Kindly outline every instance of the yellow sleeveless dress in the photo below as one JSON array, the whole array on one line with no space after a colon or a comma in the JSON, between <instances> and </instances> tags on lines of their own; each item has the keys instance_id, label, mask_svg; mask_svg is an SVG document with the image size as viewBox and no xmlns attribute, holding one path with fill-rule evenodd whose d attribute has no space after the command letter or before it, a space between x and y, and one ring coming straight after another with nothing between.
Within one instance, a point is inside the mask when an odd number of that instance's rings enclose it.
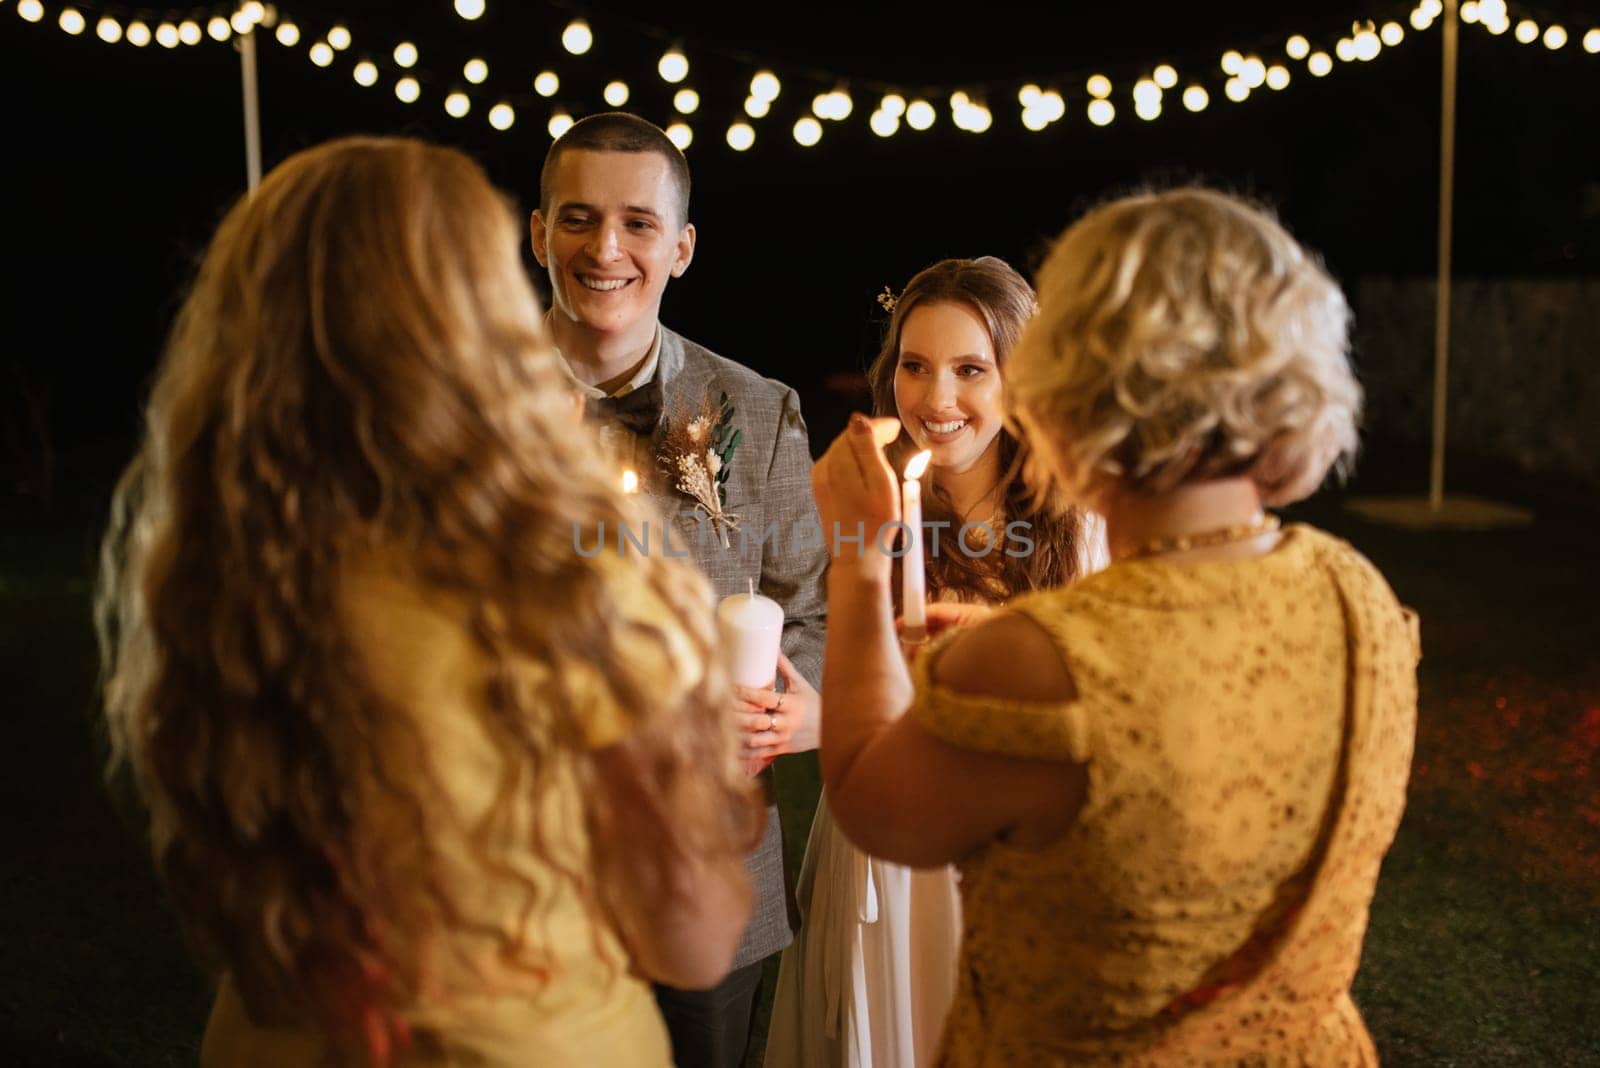
<instances>
[{"instance_id":1,"label":"yellow sleeveless dress","mask_svg":"<svg viewBox=\"0 0 1600 1068\"><path fill-rule=\"evenodd\" d=\"M404 1014L414 1040L390 1062L396 1068L523 1068L668 1068L672 1060L667 1032L647 983L631 973L627 954L609 925L595 925L573 885L533 850L531 769L506 727L491 714L484 697L489 667L468 634L465 608L375 567L359 569L347 579L344 606L352 639L374 686L416 725L428 767L412 766L416 747L396 745L389 773L400 778L435 773L446 794L427 831L460 910L430 944L430 990ZM223 975L202 1045L201 1068L278 1068L366 1064L343 1060L311 1023L268 1007L248 1005L234 976ZM582 871L591 864L580 786L571 761L553 746L538 770L552 785L543 795L546 851L562 866ZM363 799L363 831L386 843L392 878L421 878L423 859L406 845L420 834L413 812L395 802L379 783L351 784ZM585 745L611 745L631 731L632 716L616 706L584 665L564 673L581 710ZM664 608L620 584L614 610L659 620ZM527 660L513 666L512 684L538 691L552 674L547 665ZM527 956L507 956L508 935L525 931ZM538 886L539 903L529 916L526 886ZM641 644L638 657L658 656L657 646ZM662 672L691 668L661 663Z\"/></svg>"},{"instance_id":2,"label":"yellow sleeveless dress","mask_svg":"<svg viewBox=\"0 0 1600 1068\"><path fill-rule=\"evenodd\" d=\"M984 751L1077 761L1089 771L1086 806L1065 836L1037 851L994 842L961 862L964 926L957 996L942 1039L938 1063L947 1066L1294 1064L1341 1066L1377 1063L1371 1040L1349 995L1378 872L1403 808L1415 727L1417 618L1402 607L1377 571L1349 545L1307 526L1291 526L1271 553L1249 561L1181 563L1156 558L1120 563L1069 588L1027 595L1008 603L1050 634L1080 693L1071 703L999 701L955 693L930 682L939 645L918 661L912 714L925 729L954 744Z\"/></svg>"}]
</instances>

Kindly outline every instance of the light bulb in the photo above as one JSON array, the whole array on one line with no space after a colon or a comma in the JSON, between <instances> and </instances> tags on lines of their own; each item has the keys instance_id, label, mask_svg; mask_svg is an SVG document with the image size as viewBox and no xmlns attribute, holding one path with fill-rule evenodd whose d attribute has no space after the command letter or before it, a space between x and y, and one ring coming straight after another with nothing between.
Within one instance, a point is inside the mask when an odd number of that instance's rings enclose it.
<instances>
[{"instance_id":1,"label":"light bulb","mask_svg":"<svg viewBox=\"0 0 1600 1068\"><path fill-rule=\"evenodd\" d=\"M677 91L674 96L673 102L675 110L684 115L692 114L698 109L700 101L696 90L687 87Z\"/></svg>"},{"instance_id":2,"label":"light bulb","mask_svg":"<svg viewBox=\"0 0 1600 1068\"><path fill-rule=\"evenodd\" d=\"M895 93L888 93L881 99L879 110L897 119L904 115L906 108L906 102L903 96Z\"/></svg>"},{"instance_id":3,"label":"light bulb","mask_svg":"<svg viewBox=\"0 0 1600 1068\"><path fill-rule=\"evenodd\" d=\"M770 111L770 101L752 95L745 100L744 107L746 114L755 119L764 118Z\"/></svg>"},{"instance_id":4,"label":"light bulb","mask_svg":"<svg viewBox=\"0 0 1600 1068\"><path fill-rule=\"evenodd\" d=\"M1427 30L1431 25L1432 19L1427 16L1420 7L1411 12L1409 18L1410 24L1414 30L1421 32Z\"/></svg>"},{"instance_id":5,"label":"light bulb","mask_svg":"<svg viewBox=\"0 0 1600 1068\"><path fill-rule=\"evenodd\" d=\"M1600 28L1594 28L1587 31L1582 40L1582 45L1586 53L1595 54L1600 54Z\"/></svg>"},{"instance_id":6,"label":"light bulb","mask_svg":"<svg viewBox=\"0 0 1600 1068\"><path fill-rule=\"evenodd\" d=\"M779 95L781 88L781 84L779 80L772 72L764 70L753 76L750 85L750 94L753 98L769 103Z\"/></svg>"},{"instance_id":7,"label":"light bulb","mask_svg":"<svg viewBox=\"0 0 1600 1068\"><path fill-rule=\"evenodd\" d=\"M279 43L287 47L294 47L300 40L300 32L295 23L285 21L279 24L276 29L275 35Z\"/></svg>"},{"instance_id":8,"label":"light bulb","mask_svg":"<svg viewBox=\"0 0 1600 1068\"><path fill-rule=\"evenodd\" d=\"M1515 37L1520 43L1529 44L1539 37L1539 26L1531 19L1523 19L1516 24L1515 31ZM62 17L65 18L65 12Z\"/></svg>"},{"instance_id":9,"label":"light bulb","mask_svg":"<svg viewBox=\"0 0 1600 1068\"><path fill-rule=\"evenodd\" d=\"M658 61L658 73L664 81L675 84L682 81L687 75L689 67L687 58L674 48L663 54Z\"/></svg>"},{"instance_id":10,"label":"light bulb","mask_svg":"<svg viewBox=\"0 0 1600 1068\"><path fill-rule=\"evenodd\" d=\"M128 42L136 47L145 47L151 42L152 35L148 25L141 21L136 20L128 24L125 35Z\"/></svg>"},{"instance_id":11,"label":"light bulb","mask_svg":"<svg viewBox=\"0 0 1600 1068\"><path fill-rule=\"evenodd\" d=\"M402 42L394 48L393 57L396 64L403 68L409 68L415 65L418 59L418 51L415 45L409 42Z\"/></svg>"},{"instance_id":12,"label":"light bulb","mask_svg":"<svg viewBox=\"0 0 1600 1068\"><path fill-rule=\"evenodd\" d=\"M1337 42L1335 53L1340 60L1346 62L1353 62L1357 57L1355 41L1350 38L1342 38Z\"/></svg>"},{"instance_id":13,"label":"light bulb","mask_svg":"<svg viewBox=\"0 0 1600 1068\"><path fill-rule=\"evenodd\" d=\"M360 85L368 88L377 82L379 75L378 70L375 64L367 60L362 60L356 64L352 72L354 80Z\"/></svg>"},{"instance_id":14,"label":"light bulb","mask_svg":"<svg viewBox=\"0 0 1600 1068\"><path fill-rule=\"evenodd\" d=\"M1140 79L1135 85L1132 91L1132 97L1136 105L1141 105L1147 108L1153 106L1158 110L1162 95L1161 89L1154 81L1147 79Z\"/></svg>"},{"instance_id":15,"label":"light bulb","mask_svg":"<svg viewBox=\"0 0 1600 1068\"><path fill-rule=\"evenodd\" d=\"M336 25L327 32L326 39L329 45L335 50L342 51L350 47L351 41L350 31L342 25Z\"/></svg>"},{"instance_id":16,"label":"light bulb","mask_svg":"<svg viewBox=\"0 0 1600 1068\"><path fill-rule=\"evenodd\" d=\"M1265 82L1266 72L1263 62L1257 57L1252 56L1242 62L1236 76L1250 89L1258 88Z\"/></svg>"},{"instance_id":17,"label":"light bulb","mask_svg":"<svg viewBox=\"0 0 1600 1068\"><path fill-rule=\"evenodd\" d=\"M1023 109L1021 119L1024 126L1031 131L1038 132L1047 128L1051 120L1041 106L1037 104Z\"/></svg>"},{"instance_id":18,"label":"light bulb","mask_svg":"<svg viewBox=\"0 0 1600 1068\"><path fill-rule=\"evenodd\" d=\"M1309 42L1304 36L1296 34L1288 39L1285 48L1288 55L1292 58L1298 60L1303 59L1309 54L1310 48Z\"/></svg>"},{"instance_id":19,"label":"light bulb","mask_svg":"<svg viewBox=\"0 0 1600 1068\"><path fill-rule=\"evenodd\" d=\"M86 21L83 15L74 8L69 7L62 10L58 19L58 24L63 31L71 35L78 35L84 32L86 25Z\"/></svg>"},{"instance_id":20,"label":"light bulb","mask_svg":"<svg viewBox=\"0 0 1600 1068\"><path fill-rule=\"evenodd\" d=\"M1097 98L1106 98L1112 90L1112 84L1106 76L1097 74L1090 77L1086 83L1086 89L1091 96Z\"/></svg>"},{"instance_id":21,"label":"light bulb","mask_svg":"<svg viewBox=\"0 0 1600 1068\"><path fill-rule=\"evenodd\" d=\"M924 131L930 128L936 120L936 111L927 100L918 99L911 101L908 105L905 118L908 125L915 130Z\"/></svg>"},{"instance_id":22,"label":"light bulb","mask_svg":"<svg viewBox=\"0 0 1600 1068\"><path fill-rule=\"evenodd\" d=\"M1557 25L1551 25L1546 30L1543 36L1543 40L1546 47L1551 50L1557 50L1563 47L1567 42L1568 36L1563 26Z\"/></svg>"},{"instance_id":23,"label":"light bulb","mask_svg":"<svg viewBox=\"0 0 1600 1068\"><path fill-rule=\"evenodd\" d=\"M681 123L673 123L666 128L665 132L670 140L677 146L680 151L685 150L690 146L693 140L693 131L688 125Z\"/></svg>"},{"instance_id":24,"label":"light bulb","mask_svg":"<svg viewBox=\"0 0 1600 1068\"><path fill-rule=\"evenodd\" d=\"M1391 21L1384 23L1380 30L1380 38L1383 44L1390 47L1398 46L1404 40L1404 30L1398 23Z\"/></svg>"},{"instance_id":25,"label":"light bulb","mask_svg":"<svg viewBox=\"0 0 1600 1068\"><path fill-rule=\"evenodd\" d=\"M1151 121L1160 116L1161 108L1159 100L1146 103L1136 103L1135 110L1136 115L1145 121Z\"/></svg>"},{"instance_id":26,"label":"light bulb","mask_svg":"<svg viewBox=\"0 0 1600 1068\"><path fill-rule=\"evenodd\" d=\"M793 135L796 141L802 146L809 147L816 145L820 140L822 133L821 124L814 118L808 116L800 119L794 124Z\"/></svg>"},{"instance_id":27,"label":"light bulb","mask_svg":"<svg viewBox=\"0 0 1600 1068\"><path fill-rule=\"evenodd\" d=\"M1378 55L1381 49L1381 43L1377 34L1369 30L1363 30L1354 37L1354 45L1356 57L1363 62L1371 61Z\"/></svg>"},{"instance_id":28,"label":"light bulb","mask_svg":"<svg viewBox=\"0 0 1600 1068\"><path fill-rule=\"evenodd\" d=\"M838 121L848 118L853 109L853 99L845 90L835 90L830 94L833 99L832 111L834 119Z\"/></svg>"},{"instance_id":29,"label":"light bulb","mask_svg":"<svg viewBox=\"0 0 1600 1068\"><path fill-rule=\"evenodd\" d=\"M554 72L547 69L537 74L533 82L534 90L539 96L548 98L552 96L559 90L560 82L559 76Z\"/></svg>"},{"instance_id":30,"label":"light bulb","mask_svg":"<svg viewBox=\"0 0 1600 1068\"><path fill-rule=\"evenodd\" d=\"M1480 15L1479 4L1474 0L1467 0L1459 7L1459 17L1462 22L1470 24L1478 22Z\"/></svg>"},{"instance_id":31,"label":"light bulb","mask_svg":"<svg viewBox=\"0 0 1600 1068\"><path fill-rule=\"evenodd\" d=\"M1110 100L1103 98L1098 98L1091 101L1087 107L1087 116L1092 123L1097 126L1106 126L1114 120L1115 114L1115 109Z\"/></svg>"},{"instance_id":32,"label":"light bulb","mask_svg":"<svg viewBox=\"0 0 1600 1068\"><path fill-rule=\"evenodd\" d=\"M463 92L455 91L447 95L444 102L444 108L449 115L455 118L463 118L470 110L471 103L469 97Z\"/></svg>"},{"instance_id":33,"label":"light bulb","mask_svg":"<svg viewBox=\"0 0 1600 1068\"><path fill-rule=\"evenodd\" d=\"M204 34L199 24L191 20L184 20L178 28L180 42L185 45L193 46L199 43L203 38Z\"/></svg>"},{"instance_id":34,"label":"light bulb","mask_svg":"<svg viewBox=\"0 0 1600 1068\"><path fill-rule=\"evenodd\" d=\"M1174 88L1178 81L1178 74L1175 68L1169 64L1160 64L1153 72L1153 78L1156 84L1164 90Z\"/></svg>"},{"instance_id":35,"label":"light bulb","mask_svg":"<svg viewBox=\"0 0 1600 1068\"><path fill-rule=\"evenodd\" d=\"M459 16L467 20L475 20L483 15L485 8L485 0L455 0L454 9Z\"/></svg>"},{"instance_id":36,"label":"light bulb","mask_svg":"<svg viewBox=\"0 0 1600 1068\"><path fill-rule=\"evenodd\" d=\"M1234 102L1242 102L1247 99L1250 93L1250 88L1238 77L1236 76L1228 79L1225 85L1225 95Z\"/></svg>"},{"instance_id":37,"label":"light bulb","mask_svg":"<svg viewBox=\"0 0 1600 1068\"><path fill-rule=\"evenodd\" d=\"M1287 87L1290 81L1290 72L1282 65L1274 64L1266 72L1266 85L1273 90L1281 90Z\"/></svg>"},{"instance_id":38,"label":"light bulb","mask_svg":"<svg viewBox=\"0 0 1600 1068\"><path fill-rule=\"evenodd\" d=\"M1203 111L1209 102L1209 94L1203 86L1194 83L1185 89L1182 98L1183 104L1191 112Z\"/></svg>"},{"instance_id":39,"label":"light bulb","mask_svg":"<svg viewBox=\"0 0 1600 1068\"><path fill-rule=\"evenodd\" d=\"M17 9L19 16L30 23L36 23L42 20L44 13L43 5L37 0L20 0Z\"/></svg>"},{"instance_id":40,"label":"light bulb","mask_svg":"<svg viewBox=\"0 0 1600 1068\"><path fill-rule=\"evenodd\" d=\"M603 91L603 96L609 106L619 108L626 104L630 94L627 84L619 80L613 80L606 85Z\"/></svg>"},{"instance_id":41,"label":"light bulb","mask_svg":"<svg viewBox=\"0 0 1600 1068\"><path fill-rule=\"evenodd\" d=\"M463 67L463 77L472 84L482 84L488 76L488 68L486 62L480 58L472 58Z\"/></svg>"},{"instance_id":42,"label":"light bulb","mask_svg":"<svg viewBox=\"0 0 1600 1068\"><path fill-rule=\"evenodd\" d=\"M1237 75L1245 58L1237 50L1229 50L1222 55L1220 65L1223 72L1231 76Z\"/></svg>"},{"instance_id":43,"label":"light bulb","mask_svg":"<svg viewBox=\"0 0 1600 1068\"><path fill-rule=\"evenodd\" d=\"M250 0L240 6L240 12L251 22L252 26L259 24L263 21L266 15L265 7L261 0Z\"/></svg>"},{"instance_id":44,"label":"light bulb","mask_svg":"<svg viewBox=\"0 0 1600 1068\"><path fill-rule=\"evenodd\" d=\"M325 68L332 64L334 57L333 48L325 42L319 41L312 45L309 51L309 57L316 66Z\"/></svg>"},{"instance_id":45,"label":"light bulb","mask_svg":"<svg viewBox=\"0 0 1600 1068\"><path fill-rule=\"evenodd\" d=\"M728 129L726 136L727 144L736 151L741 152L748 150L753 144L755 139L755 131L749 124L742 122L734 122Z\"/></svg>"},{"instance_id":46,"label":"light bulb","mask_svg":"<svg viewBox=\"0 0 1600 1068\"><path fill-rule=\"evenodd\" d=\"M114 44L121 40L123 31L120 23L110 16L104 16L97 22L96 33L99 38L107 43Z\"/></svg>"},{"instance_id":47,"label":"light bulb","mask_svg":"<svg viewBox=\"0 0 1600 1068\"><path fill-rule=\"evenodd\" d=\"M1312 54L1309 58L1307 64L1309 72L1316 77L1323 77L1331 72L1333 64L1332 58L1327 53L1319 51Z\"/></svg>"},{"instance_id":48,"label":"light bulb","mask_svg":"<svg viewBox=\"0 0 1600 1068\"><path fill-rule=\"evenodd\" d=\"M899 129L899 118L880 109L873 112L869 119L869 127L877 136L886 138L892 135Z\"/></svg>"},{"instance_id":49,"label":"light bulb","mask_svg":"<svg viewBox=\"0 0 1600 1068\"><path fill-rule=\"evenodd\" d=\"M570 54L579 55L586 53L591 47L593 43L593 35L587 23L580 18L569 23L563 31L561 39L563 45Z\"/></svg>"},{"instance_id":50,"label":"light bulb","mask_svg":"<svg viewBox=\"0 0 1600 1068\"><path fill-rule=\"evenodd\" d=\"M1054 90L1043 93L1039 104L1039 108L1048 122L1056 122L1065 115L1065 102L1060 93Z\"/></svg>"},{"instance_id":51,"label":"light bulb","mask_svg":"<svg viewBox=\"0 0 1600 1068\"><path fill-rule=\"evenodd\" d=\"M508 103L500 102L493 106L488 113L488 121L493 128L500 131L504 131L510 128L515 120L515 111Z\"/></svg>"},{"instance_id":52,"label":"light bulb","mask_svg":"<svg viewBox=\"0 0 1600 1068\"><path fill-rule=\"evenodd\" d=\"M1039 86L1030 83L1021 87L1018 94L1018 101L1024 109L1030 108L1036 105L1042 95L1042 91Z\"/></svg>"},{"instance_id":53,"label":"light bulb","mask_svg":"<svg viewBox=\"0 0 1600 1068\"><path fill-rule=\"evenodd\" d=\"M413 103L420 97L420 85L414 77L406 76L395 83L395 96L404 103Z\"/></svg>"},{"instance_id":54,"label":"light bulb","mask_svg":"<svg viewBox=\"0 0 1600 1068\"><path fill-rule=\"evenodd\" d=\"M167 49L176 48L179 43L179 36L177 28L170 23L160 23L155 32L155 38L158 44Z\"/></svg>"},{"instance_id":55,"label":"light bulb","mask_svg":"<svg viewBox=\"0 0 1600 1068\"><path fill-rule=\"evenodd\" d=\"M553 113L547 124L547 129L552 139L558 139L573 126L574 121L570 114L564 111L558 111Z\"/></svg>"}]
</instances>

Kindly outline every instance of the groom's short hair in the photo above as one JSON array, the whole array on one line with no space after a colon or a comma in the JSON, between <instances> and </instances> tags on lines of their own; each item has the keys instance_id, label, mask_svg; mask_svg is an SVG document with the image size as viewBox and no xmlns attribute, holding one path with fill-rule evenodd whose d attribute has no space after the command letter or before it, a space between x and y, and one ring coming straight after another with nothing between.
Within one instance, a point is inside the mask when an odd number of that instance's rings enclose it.
<instances>
[{"instance_id":1,"label":"groom's short hair","mask_svg":"<svg viewBox=\"0 0 1600 1068\"><path fill-rule=\"evenodd\" d=\"M687 222L691 183L689 165L683 153L659 127L633 114L619 111L600 113L582 118L553 142L547 152L540 173L540 211L549 214L552 182L555 165L563 153L574 150L632 153L655 153L668 162L678 195L681 226Z\"/></svg>"}]
</instances>

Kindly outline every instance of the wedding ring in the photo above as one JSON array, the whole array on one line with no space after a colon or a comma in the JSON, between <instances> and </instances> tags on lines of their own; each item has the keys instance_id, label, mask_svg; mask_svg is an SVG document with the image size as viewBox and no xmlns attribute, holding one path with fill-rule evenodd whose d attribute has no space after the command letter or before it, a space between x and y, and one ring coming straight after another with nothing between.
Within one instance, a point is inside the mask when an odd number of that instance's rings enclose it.
<instances>
[{"instance_id":1,"label":"wedding ring","mask_svg":"<svg viewBox=\"0 0 1600 1068\"><path fill-rule=\"evenodd\" d=\"M770 732L775 729L776 717L773 713L769 713L769 721L767 727L767 731Z\"/></svg>"}]
</instances>

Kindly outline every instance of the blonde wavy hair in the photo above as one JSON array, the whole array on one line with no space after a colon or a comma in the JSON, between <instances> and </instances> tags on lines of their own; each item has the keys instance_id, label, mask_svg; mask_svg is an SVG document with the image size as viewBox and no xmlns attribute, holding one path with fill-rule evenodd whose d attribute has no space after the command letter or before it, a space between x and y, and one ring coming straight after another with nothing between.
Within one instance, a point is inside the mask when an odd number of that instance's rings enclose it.
<instances>
[{"instance_id":1,"label":"blonde wavy hair","mask_svg":"<svg viewBox=\"0 0 1600 1068\"><path fill-rule=\"evenodd\" d=\"M187 928L209 961L231 969L247 999L294 1007L378 1061L425 980L422 946L461 920L453 888L440 878L397 879L358 784L376 784L405 820L421 871L442 870L438 771L412 778L393 769L428 764L425 741L392 706L365 675L339 608L341 579L364 561L399 556L430 598L466 605L469 634L489 666L481 697L535 792L573 767L591 828L628 817L605 789L582 739L595 685L652 743L639 795L673 814L655 873L660 884L669 852L683 848L736 866L760 828L750 786L737 767L730 686L714 656L709 586L682 562L644 555L583 560L574 533L643 520L576 417L519 257L517 216L462 153L408 139L350 138L303 151L282 163L223 219L173 327L147 407L145 441L116 491L97 601L113 769L128 765L149 807L153 855ZM596 832L586 871L549 845L562 832L535 819L528 848L574 886L598 923L608 914L607 887L624 859ZM498 934L504 954L542 966L534 931ZM659 626L615 606L642 597L661 608ZM474 838L485 872L511 868ZM528 663L547 666L541 686L526 686ZM540 904L540 888L524 876L529 914ZM666 677L648 666L667 658L681 667Z\"/></svg>"},{"instance_id":2,"label":"blonde wavy hair","mask_svg":"<svg viewBox=\"0 0 1600 1068\"><path fill-rule=\"evenodd\" d=\"M1046 464L1030 465L1029 478L1036 486L1054 480L1082 499L1116 484L1140 493L1162 492L1185 482L1244 475L1255 479L1268 503L1283 503L1311 491L1336 464L1342 474L1356 449L1361 393L1348 361L1349 306L1336 283L1267 211L1235 197L1198 187L1126 196L1091 211L1060 235L1037 277L1040 309L1019 341L1007 372L1008 407L1049 456Z\"/></svg>"}]
</instances>

